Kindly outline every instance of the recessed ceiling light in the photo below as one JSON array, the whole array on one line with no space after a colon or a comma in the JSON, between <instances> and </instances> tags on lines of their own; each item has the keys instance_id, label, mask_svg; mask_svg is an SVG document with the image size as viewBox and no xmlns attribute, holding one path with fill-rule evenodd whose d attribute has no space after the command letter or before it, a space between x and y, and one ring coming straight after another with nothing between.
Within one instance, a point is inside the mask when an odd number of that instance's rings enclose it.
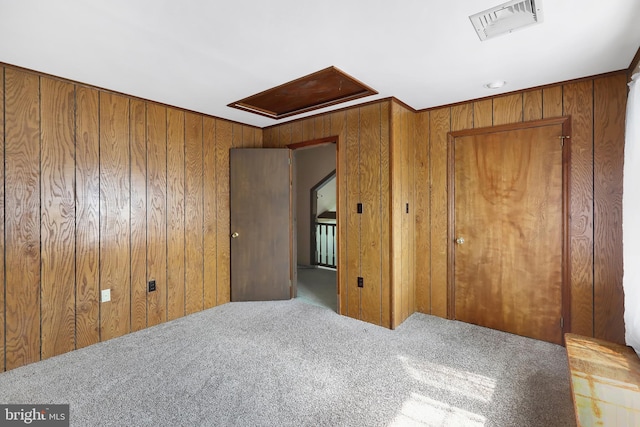
<instances>
[{"instance_id":1,"label":"recessed ceiling light","mask_svg":"<svg viewBox=\"0 0 640 427\"><path fill-rule=\"evenodd\" d=\"M506 85L506 82L502 80L497 80L488 83L484 85L485 88L492 89L496 89L501 88Z\"/></svg>"}]
</instances>

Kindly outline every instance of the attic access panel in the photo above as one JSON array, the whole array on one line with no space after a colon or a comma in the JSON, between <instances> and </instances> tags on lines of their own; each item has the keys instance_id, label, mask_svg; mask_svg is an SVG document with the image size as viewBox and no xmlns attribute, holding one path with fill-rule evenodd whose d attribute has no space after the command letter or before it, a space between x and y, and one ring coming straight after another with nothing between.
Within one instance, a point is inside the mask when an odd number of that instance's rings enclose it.
<instances>
[{"instance_id":1,"label":"attic access panel","mask_svg":"<svg viewBox=\"0 0 640 427\"><path fill-rule=\"evenodd\" d=\"M368 96L377 94L378 92L336 68L332 66L327 68L229 104L228 106L272 118L279 119Z\"/></svg>"}]
</instances>

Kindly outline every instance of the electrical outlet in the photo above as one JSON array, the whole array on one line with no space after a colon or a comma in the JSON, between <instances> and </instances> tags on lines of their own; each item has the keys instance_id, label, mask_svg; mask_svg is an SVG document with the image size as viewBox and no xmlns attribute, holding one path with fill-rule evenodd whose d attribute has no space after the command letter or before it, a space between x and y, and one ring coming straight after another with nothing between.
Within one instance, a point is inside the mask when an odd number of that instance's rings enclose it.
<instances>
[{"instance_id":1,"label":"electrical outlet","mask_svg":"<svg viewBox=\"0 0 640 427\"><path fill-rule=\"evenodd\" d=\"M106 289L101 291L101 301L102 303L111 301L110 300L110 289Z\"/></svg>"},{"instance_id":2,"label":"electrical outlet","mask_svg":"<svg viewBox=\"0 0 640 427\"><path fill-rule=\"evenodd\" d=\"M155 291L156 289L156 281L154 280L152 280L148 282L148 291L151 292Z\"/></svg>"}]
</instances>

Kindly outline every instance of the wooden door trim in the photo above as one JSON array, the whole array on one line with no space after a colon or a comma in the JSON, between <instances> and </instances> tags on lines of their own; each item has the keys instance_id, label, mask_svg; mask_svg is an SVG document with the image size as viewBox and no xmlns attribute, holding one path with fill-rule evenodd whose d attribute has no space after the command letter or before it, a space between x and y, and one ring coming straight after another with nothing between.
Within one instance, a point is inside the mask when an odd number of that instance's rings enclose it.
<instances>
[{"instance_id":1,"label":"wooden door trim","mask_svg":"<svg viewBox=\"0 0 640 427\"><path fill-rule=\"evenodd\" d=\"M447 148L447 179L448 219L447 236L448 240L447 251L447 319L455 319L455 272L454 268L455 254L454 244L455 238L455 158L454 143L456 138L460 137L496 133L515 130L522 130L546 126L561 125L563 130L564 142L562 150L562 201L563 235L562 266L561 311L564 324L562 329L563 341L565 332L571 332L570 240L569 230L570 194L571 140L571 116L559 117L511 124L449 132Z\"/></svg>"}]
</instances>

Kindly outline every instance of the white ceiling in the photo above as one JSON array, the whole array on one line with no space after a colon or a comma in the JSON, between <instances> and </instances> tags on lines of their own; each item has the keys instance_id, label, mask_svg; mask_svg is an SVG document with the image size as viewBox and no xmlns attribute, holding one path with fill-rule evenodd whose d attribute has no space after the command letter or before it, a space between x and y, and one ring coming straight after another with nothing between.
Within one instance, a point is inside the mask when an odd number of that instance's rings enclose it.
<instances>
[{"instance_id":1,"label":"white ceiling","mask_svg":"<svg viewBox=\"0 0 640 427\"><path fill-rule=\"evenodd\" d=\"M640 0L543 0L544 23L480 42L467 16L500 4L505 0L328 0L316 1L286 0L0 0L0 61L155 101L262 127L282 122L230 108L226 104L332 65L377 90L379 94L333 108L394 96L417 110L627 68L640 45ZM509 83L502 89L491 91L482 86L498 78Z\"/></svg>"}]
</instances>

